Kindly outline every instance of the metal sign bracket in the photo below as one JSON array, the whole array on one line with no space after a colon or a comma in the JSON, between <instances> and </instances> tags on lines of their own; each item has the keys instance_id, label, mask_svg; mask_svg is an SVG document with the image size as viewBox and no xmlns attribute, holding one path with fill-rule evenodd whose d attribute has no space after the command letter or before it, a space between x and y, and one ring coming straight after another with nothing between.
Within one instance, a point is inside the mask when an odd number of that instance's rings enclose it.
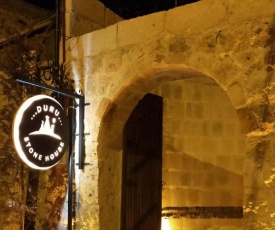
<instances>
[{"instance_id":1,"label":"metal sign bracket","mask_svg":"<svg viewBox=\"0 0 275 230\"><path fill-rule=\"evenodd\" d=\"M55 88L55 87L50 86L37 82L32 81L27 79L21 78L20 79L19 77L15 79L17 82L35 86L38 87L55 92L68 97L78 100L78 104L77 104L76 108L78 111L78 121L77 119L78 125L78 130L76 130L79 143L78 147L79 169L83 169L84 164L84 122L83 124L84 118L84 106L86 105L84 101L84 96L83 96L69 92L67 90Z\"/></svg>"}]
</instances>

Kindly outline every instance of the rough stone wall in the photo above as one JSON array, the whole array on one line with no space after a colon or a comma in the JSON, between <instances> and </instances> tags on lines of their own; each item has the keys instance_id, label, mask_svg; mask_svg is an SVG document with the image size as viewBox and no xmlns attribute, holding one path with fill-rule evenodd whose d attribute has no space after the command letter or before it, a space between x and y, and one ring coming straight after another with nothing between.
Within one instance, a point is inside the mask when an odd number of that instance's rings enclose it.
<instances>
[{"instance_id":1,"label":"rough stone wall","mask_svg":"<svg viewBox=\"0 0 275 230\"><path fill-rule=\"evenodd\" d=\"M70 17L68 21L70 25L69 24L70 30L70 36L77 36L97 30L101 29L114 24L123 19L117 15L112 11L103 5L100 1L96 0L80 0L82 1L74 0L70 0L66 2L68 10L70 8Z\"/></svg>"},{"instance_id":2,"label":"rough stone wall","mask_svg":"<svg viewBox=\"0 0 275 230\"><path fill-rule=\"evenodd\" d=\"M165 12L161 12L138 18L132 20L122 21L105 29L70 39L67 56L68 66L71 70L71 76L75 79L77 89L82 89L87 101L91 104L85 110L85 132L90 133L86 140L86 162L90 164L82 171L77 171L76 183L78 187L79 201L77 229L81 229L81 225L91 223L94 229L119 229L120 210L121 136L123 126L133 108L142 97L162 82L186 78L206 77L211 78L226 92L237 112L242 131L245 135L248 148L243 162L244 170L244 229L271 229L274 224L274 193L272 192L274 176L273 120L274 102L273 95L274 55L274 0L260 0L226 1L202 0L202 1Z\"/></svg>"}]
</instances>

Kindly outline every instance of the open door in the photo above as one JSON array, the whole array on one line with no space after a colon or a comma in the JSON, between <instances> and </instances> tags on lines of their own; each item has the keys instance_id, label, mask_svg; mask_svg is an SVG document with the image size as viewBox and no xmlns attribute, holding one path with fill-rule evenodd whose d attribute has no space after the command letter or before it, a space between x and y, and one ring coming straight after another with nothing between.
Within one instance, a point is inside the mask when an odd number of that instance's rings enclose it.
<instances>
[{"instance_id":1,"label":"open door","mask_svg":"<svg viewBox=\"0 0 275 230\"><path fill-rule=\"evenodd\" d=\"M147 94L138 104L132 112L124 128L123 139L123 161L122 184L122 201L121 230L161 230L161 202L162 196L161 192L162 184L162 114L163 102L161 97L151 94Z\"/></svg>"}]
</instances>

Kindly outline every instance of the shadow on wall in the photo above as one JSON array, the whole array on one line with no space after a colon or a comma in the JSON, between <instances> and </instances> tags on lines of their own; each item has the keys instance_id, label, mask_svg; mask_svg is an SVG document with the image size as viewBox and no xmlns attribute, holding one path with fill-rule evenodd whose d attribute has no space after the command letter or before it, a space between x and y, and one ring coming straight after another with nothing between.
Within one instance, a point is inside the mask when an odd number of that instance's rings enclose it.
<instances>
[{"instance_id":1,"label":"shadow on wall","mask_svg":"<svg viewBox=\"0 0 275 230\"><path fill-rule=\"evenodd\" d=\"M206 218L243 218L243 176L213 164L201 161L186 154L178 154L177 159L182 162L182 170L170 167L163 172L164 181L163 192L163 216L173 218L189 218L193 219ZM171 154L166 154L169 158Z\"/></svg>"}]
</instances>

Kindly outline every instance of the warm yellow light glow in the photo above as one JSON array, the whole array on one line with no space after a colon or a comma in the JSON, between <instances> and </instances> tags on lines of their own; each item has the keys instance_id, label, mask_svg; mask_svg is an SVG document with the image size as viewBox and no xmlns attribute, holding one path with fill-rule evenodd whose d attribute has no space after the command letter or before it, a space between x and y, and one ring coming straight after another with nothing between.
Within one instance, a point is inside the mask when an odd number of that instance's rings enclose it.
<instances>
[{"instance_id":1,"label":"warm yellow light glow","mask_svg":"<svg viewBox=\"0 0 275 230\"><path fill-rule=\"evenodd\" d=\"M24 117L24 113L32 106L34 102L45 99L52 100L62 108L63 108L61 104L58 101L51 97L46 95L36 95L29 98L23 102L17 111L13 122L13 135L12 135L15 148L19 156L25 164L34 169L41 170L45 170L50 168L57 164L58 162L51 164L53 165L42 167L34 163L28 159L27 154L33 153L32 152L28 152L24 151L24 149L22 143L26 146L26 142L23 141L27 138L25 137L22 142L22 136L20 140L20 128L19 128ZM33 152L33 149L31 145L30 148Z\"/></svg>"},{"instance_id":2,"label":"warm yellow light glow","mask_svg":"<svg viewBox=\"0 0 275 230\"><path fill-rule=\"evenodd\" d=\"M162 218L161 224L162 226L161 225L161 230L171 230L170 224L168 219L166 218Z\"/></svg>"}]
</instances>

